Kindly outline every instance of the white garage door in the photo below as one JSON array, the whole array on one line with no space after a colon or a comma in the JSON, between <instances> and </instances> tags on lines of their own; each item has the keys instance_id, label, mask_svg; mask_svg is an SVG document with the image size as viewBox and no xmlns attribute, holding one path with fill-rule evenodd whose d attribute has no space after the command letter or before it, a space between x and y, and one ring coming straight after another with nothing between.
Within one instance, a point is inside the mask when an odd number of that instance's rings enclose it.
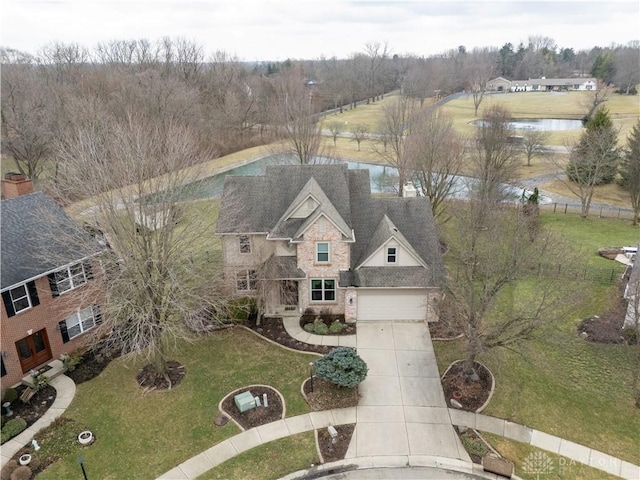
<instances>
[{"instance_id":1,"label":"white garage door","mask_svg":"<svg viewBox=\"0 0 640 480\"><path fill-rule=\"evenodd\" d=\"M357 320L361 321L398 320L425 320L427 311L426 290L422 289L373 289L369 290L359 289L357 297Z\"/></svg>"}]
</instances>

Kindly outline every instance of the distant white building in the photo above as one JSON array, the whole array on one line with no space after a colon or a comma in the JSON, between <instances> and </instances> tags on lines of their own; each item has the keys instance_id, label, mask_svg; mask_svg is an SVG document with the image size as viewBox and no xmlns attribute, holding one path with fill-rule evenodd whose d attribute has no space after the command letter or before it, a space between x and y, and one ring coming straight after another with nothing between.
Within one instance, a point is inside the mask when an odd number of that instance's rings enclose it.
<instances>
[{"instance_id":1,"label":"distant white building","mask_svg":"<svg viewBox=\"0 0 640 480\"><path fill-rule=\"evenodd\" d=\"M597 82L595 78L545 78L522 80L509 80L503 77L498 77L487 83L487 91L502 92L502 91L521 92L566 91L593 91L597 90Z\"/></svg>"}]
</instances>

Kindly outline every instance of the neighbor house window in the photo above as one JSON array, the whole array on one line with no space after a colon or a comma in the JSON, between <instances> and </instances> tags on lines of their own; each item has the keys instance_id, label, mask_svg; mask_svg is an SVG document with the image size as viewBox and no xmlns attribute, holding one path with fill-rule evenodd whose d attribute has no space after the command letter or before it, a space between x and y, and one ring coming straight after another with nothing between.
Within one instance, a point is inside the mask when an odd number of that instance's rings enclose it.
<instances>
[{"instance_id":1,"label":"neighbor house window","mask_svg":"<svg viewBox=\"0 0 640 480\"><path fill-rule=\"evenodd\" d=\"M257 275L255 270L247 269L249 270L239 270L236 274L236 290L240 292L243 291L253 291L257 290Z\"/></svg>"},{"instance_id":2,"label":"neighbor house window","mask_svg":"<svg viewBox=\"0 0 640 480\"><path fill-rule=\"evenodd\" d=\"M387 263L396 263L397 261L397 248L395 247L387 247L387 253L386 257Z\"/></svg>"},{"instance_id":3,"label":"neighbor house window","mask_svg":"<svg viewBox=\"0 0 640 480\"><path fill-rule=\"evenodd\" d=\"M1 293L2 294L3 299L8 318L16 314L35 306L39 305L39 301L34 281L31 281Z\"/></svg>"},{"instance_id":4,"label":"neighbor house window","mask_svg":"<svg viewBox=\"0 0 640 480\"><path fill-rule=\"evenodd\" d=\"M240 253L246 254L251 253L251 244L250 237L246 235L243 235L239 237L239 245Z\"/></svg>"},{"instance_id":5,"label":"neighbor house window","mask_svg":"<svg viewBox=\"0 0 640 480\"><path fill-rule=\"evenodd\" d=\"M63 321L59 323L59 328L61 332L63 340L65 343L83 333L89 330L101 322L101 317L99 306L95 305L77 311L69 316Z\"/></svg>"},{"instance_id":6,"label":"neighbor house window","mask_svg":"<svg viewBox=\"0 0 640 480\"><path fill-rule=\"evenodd\" d=\"M311 301L335 301L336 297L335 286L335 279L311 279Z\"/></svg>"},{"instance_id":7,"label":"neighbor house window","mask_svg":"<svg viewBox=\"0 0 640 480\"><path fill-rule=\"evenodd\" d=\"M328 242L317 242L316 245L316 261L319 263L325 263L329 262L330 257L329 244Z\"/></svg>"},{"instance_id":8,"label":"neighbor house window","mask_svg":"<svg viewBox=\"0 0 640 480\"><path fill-rule=\"evenodd\" d=\"M90 264L87 262L71 265L48 275L50 285L53 296L57 296L63 293L78 287L84 284L93 277Z\"/></svg>"}]
</instances>

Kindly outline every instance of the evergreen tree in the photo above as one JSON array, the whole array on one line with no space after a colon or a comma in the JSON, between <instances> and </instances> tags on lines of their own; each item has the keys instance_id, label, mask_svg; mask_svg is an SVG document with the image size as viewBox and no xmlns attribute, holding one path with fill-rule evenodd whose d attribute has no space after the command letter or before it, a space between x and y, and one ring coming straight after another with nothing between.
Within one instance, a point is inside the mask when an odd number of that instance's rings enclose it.
<instances>
[{"instance_id":1,"label":"evergreen tree","mask_svg":"<svg viewBox=\"0 0 640 480\"><path fill-rule=\"evenodd\" d=\"M621 180L620 181L621 186L627 190L629 194L632 208L634 212L633 224L637 226L640 213L640 120L637 121L631 132L627 141L627 147L621 160L620 169Z\"/></svg>"}]
</instances>

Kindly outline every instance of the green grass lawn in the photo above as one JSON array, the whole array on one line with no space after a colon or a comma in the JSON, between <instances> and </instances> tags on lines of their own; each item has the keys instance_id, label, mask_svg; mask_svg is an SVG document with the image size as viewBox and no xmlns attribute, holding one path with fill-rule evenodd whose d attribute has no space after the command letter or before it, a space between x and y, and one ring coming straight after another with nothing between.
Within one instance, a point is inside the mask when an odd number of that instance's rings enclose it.
<instances>
[{"instance_id":1,"label":"green grass lawn","mask_svg":"<svg viewBox=\"0 0 640 480\"><path fill-rule=\"evenodd\" d=\"M236 456L217 467L198 477L198 480L275 480L289 473L308 468L313 464L319 463L315 442L314 432L305 432L268 443Z\"/></svg>"},{"instance_id":2,"label":"green grass lawn","mask_svg":"<svg viewBox=\"0 0 640 480\"><path fill-rule=\"evenodd\" d=\"M485 413L503 418L598 449L636 464L640 463L640 415L633 404L631 383L634 353L629 346L593 344L582 339L576 334L576 324L587 316L604 312L618 296L615 285L608 286L588 284L589 291L585 301L576 306L570 317L552 320L546 329L533 339L524 343L515 351L496 349L485 353L478 358L491 369L496 378L496 391ZM577 216L542 214L541 222L568 239L584 252L585 261L594 266L613 267L615 263L597 256L596 251L600 246L633 244L638 238L638 230L626 222L596 219L581 219ZM453 361L462 357L463 341L450 342L433 342L441 373Z\"/></svg>"},{"instance_id":3,"label":"green grass lawn","mask_svg":"<svg viewBox=\"0 0 640 480\"><path fill-rule=\"evenodd\" d=\"M182 383L172 391L144 393L138 386L134 376L142 364L119 359L111 363L101 375L89 382L78 386L76 396L65 415L90 428L98 440L90 447L81 449L61 459L38 478L47 479L76 478L78 474L77 455L83 453L89 478L116 479L153 478L174 467L194 455L238 433L239 429L231 422L221 428L212 423L218 413L218 403L229 392L248 384L266 384L278 389L285 398L287 416L295 416L310 411L300 392L300 386L308 374L308 363L313 356L294 353L273 345L242 329L234 329L216 333L192 343L178 343L176 352L170 356L185 365L187 373Z\"/></svg>"}]
</instances>

